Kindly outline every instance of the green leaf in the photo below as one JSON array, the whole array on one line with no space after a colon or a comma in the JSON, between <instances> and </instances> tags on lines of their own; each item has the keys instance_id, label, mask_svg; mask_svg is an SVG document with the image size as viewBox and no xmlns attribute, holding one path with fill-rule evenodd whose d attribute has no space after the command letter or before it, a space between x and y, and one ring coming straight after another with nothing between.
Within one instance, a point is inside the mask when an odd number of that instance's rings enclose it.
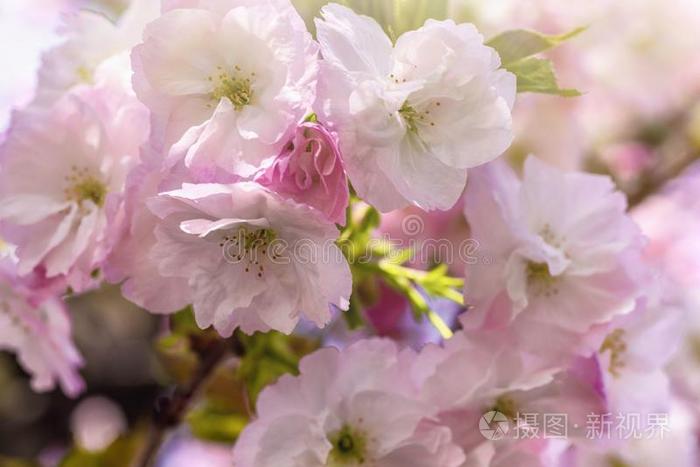
<instances>
[{"instance_id":1,"label":"green leaf","mask_svg":"<svg viewBox=\"0 0 700 467\"><path fill-rule=\"evenodd\" d=\"M563 89L558 86L552 62L546 59L534 58L533 55L546 51L579 34L586 29L582 27L560 35L546 35L532 31L519 29L505 32L488 41L487 45L491 46L499 53L503 67L517 76L517 92L532 92L557 95L565 97L573 97L581 95L578 91L573 89Z\"/></svg>"},{"instance_id":2,"label":"green leaf","mask_svg":"<svg viewBox=\"0 0 700 467\"><path fill-rule=\"evenodd\" d=\"M507 31L495 37L485 44L494 48L499 54L504 67L520 60L545 51L555 47L559 45L563 42L579 34L587 28L581 27L560 35L545 35L537 32L522 29Z\"/></svg>"},{"instance_id":3,"label":"green leaf","mask_svg":"<svg viewBox=\"0 0 700 467\"><path fill-rule=\"evenodd\" d=\"M504 67L517 76L517 92L532 92L557 95L565 97L572 97L579 96L580 92L574 89L563 89L558 86L556 76L554 72L552 62L548 60L531 57L517 61Z\"/></svg>"},{"instance_id":4,"label":"green leaf","mask_svg":"<svg viewBox=\"0 0 700 467\"><path fill-rule=\"evenodd\" d=\"M240 334L240 339L245 348L245 353L240 362L237 373L238 378L244 383L249 395L250 400L253 404L262 390L268 385L273 383L281 376L285 374L297 374L299 359L318 348L318 342L299 336L287 336L277 332L269 332L267 333L256 333L251 336Z\"/></svg>"}]
</instances>

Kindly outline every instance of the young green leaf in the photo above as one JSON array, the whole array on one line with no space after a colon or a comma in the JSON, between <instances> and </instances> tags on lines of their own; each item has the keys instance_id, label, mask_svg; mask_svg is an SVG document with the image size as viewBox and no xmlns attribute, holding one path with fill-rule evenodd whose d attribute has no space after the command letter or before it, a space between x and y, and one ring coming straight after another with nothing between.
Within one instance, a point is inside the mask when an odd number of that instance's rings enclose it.
<instances>
[{"instance_id":1,"label":"young green leaf","mask_svg":"<svg viewBox=\"0 0 700 467\"><path fill-rule=\"evenodd\" d=\"M579 96L580 92L574 89L563 89L558 86L557 80L553 68L552 62L548 60L531 57L510 64L504 67L517 76L517 92L532 92L557 95L565 97L572 97Z\"/></svg>"},{"instance_id":2,"label":"young green leaf","mask_svg":"<svg viewBox=\"0 0 700 467\"><path fill-rule=\"evenodd\" d=\"M581 27L560 35L546 35L533 31L520 29L516 30L507 31L495 37L485 44L494 48L500 55L502 64L504 67L520 60L548 50L579 34L587 28Z\"/></svg>"}]
</instances>

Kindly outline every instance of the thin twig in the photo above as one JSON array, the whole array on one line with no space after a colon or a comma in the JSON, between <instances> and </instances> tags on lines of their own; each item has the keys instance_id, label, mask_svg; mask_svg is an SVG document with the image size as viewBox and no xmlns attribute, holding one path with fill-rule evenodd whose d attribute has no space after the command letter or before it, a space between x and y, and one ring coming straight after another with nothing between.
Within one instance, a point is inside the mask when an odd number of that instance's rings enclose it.
<instances>
[{"instance_id":1,"label":"thin twig","mask_svg":"<svg viewBox=\"0 0 700 467\"><path fill-rule=\"evenodd\" d=\"M187 414L188 410L204 387L218 365L227 354L233 342L234 354L242 351L236 340L228 340L218 339L210 343L203 349L198 349L200 357L199 364L189 384L177 387L171 396L159 396L154 405L153 417L147 440L142 450L132 464L135 467L149 467L153 465L168 430L179 425Z\"/></svg>"}]
</instances>

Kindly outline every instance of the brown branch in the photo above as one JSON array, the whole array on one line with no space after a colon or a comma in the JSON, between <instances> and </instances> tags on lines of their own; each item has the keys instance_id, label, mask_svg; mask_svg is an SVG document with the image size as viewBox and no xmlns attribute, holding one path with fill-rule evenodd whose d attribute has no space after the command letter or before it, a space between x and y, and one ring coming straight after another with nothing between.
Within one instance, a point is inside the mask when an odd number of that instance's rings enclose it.
<instances>
[{"instance_id":1,"label":"brown branch","mask_svg":"<svg viewBox=\"0 0 700 467\"><path fill-rule=\"evenodd\" d=\"M243 355L243 348L236 337L226 340L220 338L212 339L206 336L192 336L192 347L199 356L199 364L190 382L184 386L177 386L171 395L161 395L155 401L152 420L147 439L141 451L132 462L132 467L149 467L153 465L168 430L177 426L182 422L192 404L197 400L200 393L218 365L231 350L237 355Z\"/></svg>"}]
</instances>

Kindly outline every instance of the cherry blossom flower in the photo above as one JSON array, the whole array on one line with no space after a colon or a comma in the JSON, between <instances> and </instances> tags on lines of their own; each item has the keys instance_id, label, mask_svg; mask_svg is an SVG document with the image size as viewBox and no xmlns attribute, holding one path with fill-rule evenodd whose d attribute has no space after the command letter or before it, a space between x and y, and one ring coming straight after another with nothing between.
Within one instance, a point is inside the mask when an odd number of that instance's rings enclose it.
<instances>
[{"instance_id":1,"label":"cherry blossom flower","mask_svg":"<svg viewBox=\"0 0 700 467\"><path fill-rule=\"evenodd\" d=\"M148 207L149 199L157 197L159 193L180 189L183 183L234 183L241 179L221 171L207 169L199 170L187 169L181 161L173 167L164 167L159 153L149 144L142 146L141 155L142 162L131 170L126 180L124 200L119 210L112 212L111 220L115 230L114 234L115 244L104 264L104 275L106 280L115 284L121 284L121 290L124 297L154 313L167 314L183 308L192 302L186 278L165 277L158 274L158 261L143 261L157 242L155 231L159 218ZM163 294L161 290L170 290L169 294Z\"/></svg>"},{"instance_id":2,"label":"cherry blossom flower","mask_svg":"<svg viewBox=\"0 0 700 467\"><path fill-rule=\"evenodd\" d=\"M252 0L210 1L167 1L162 16L147 26L143 42L133 50L134 86L139 97L152 111L153 144L165 154L175 142L185 139L170 158L184 157L188 166L218 166L233 173L250 176L264 159L277 155L289 141L297 125L309 110L315 98L318 47L309 34L302 20L287 0Z\"/></svg>"},{"instance_id":3,"label":"cherry blossom flower","mask_svg":"<svg viewBox=\"0 0 700 467\"><path fill-rule=\"evenodd\" d=\"M325 214L329 220L338 224L345 224L345 213L349 198L348 187L336 136L320 124L308 122L299 126L293 138L284 148L282 152L256 181L261 184L282 195L290 197L298 202L314 207Z\"/></svg>"},{"instance_id":4,"label":"cherry blossom flower","mask_svg":"<svg viewBox=\"0 0 700 467\"><path fill-rule=\"evenodd\" d=\"M83 363L82 359L72 341L70 321L66 308L60 299L53 297L47 299L34 297L31 290L15 273L15 264L7 258L0 260L0 350L8 350L15 353L20 364L31 376L31 386L35 391L44 392L54 389L58 383L66 395L76 397L84 389L84 383L78 372Z\"/></svg>"},{"instance_id":5,"label":"cherry blossom flower","mask_svg":"<svg viewBox=\"0 0 700 467\"><path fill-rule=\"evenodd\" d=\"M505 164L492 164L473 176L466 193L465 212L474 239L479 242L478 259L467 266L465 294L466 302L475 307L463 318L463 324L470 327L511 325L515 328L551 327L552 336L584 333L594 325L608 322L614 317L631 311L647 278L646 271L641 262L642 238L637 225L625 214L626 204L624 196L615 190L611 180L605 177L581 173L561 172L531 157L526 160L522 182Z\"/></svg>"},{"instance_id":6,"label":"cherry blossom flower","mask_svg":"<svg viewBox=\"0 0 700 467\"><path fill-rule=\"evenodd\" d=\"M356 14L346 7L331 3L322 9L323 20L317 20L318 37L325 62L321 74L317 112L322 120L338 131L349 177L358 194L383 212L413 204L425 209L448 209L456 203L466 184L466 170L494 159L507 149L512 140L511 109L515 94L515 76L501 69L499 56L494 50L484 45L482 37L473 25L430 20L420 29L399 36L395 46L373 19Z\"/></svg>"},{"instance_id":7,"label":"cherry blossom flower","mask_svg":"<svg viewBox=\"0 0 700 467\"><path fill-rule=\"evenodd\" d=\"M60 30L64 38L63 42L43 55L42 64L39 70L36 96L31 106L49 106L67 92L81 86L91 86L107 83L119 83L128 88L131 74L128 53L140 41L143 29L147 23L156 18L159 12L160 4L159 0L133 0L115 24L100 13L87 10L82 10L66 15L65 23Z\"/></svg>"},{"instance_id":8,"label":"cherry blossom flower","mask_svg":"<svg viewBox=\"0 0 700 467\"><path fill-rule=\"evenodd\" d=\"M419 355L414 373L421 376L423 397L440 407L439 421L452 429L456 441L467 455L479 447L486 439L479 430L479 421L484 414L494 411L505 416L514 430L519 423L524 430L524 421L540 428L546 414L566 414L568 436L581 436L588 414L604 411L604 396L600 388L599 368L594 361L582 359L572 362L552 353L543 357L524 350L518 345L518 337L509 328L489 331L460 331L442 347L430 344ZM535 422L527 422L526 413L535 417Z\"/></svg>"},{"instance_id":9,"label":"cherry blossom flower","mask_svg":"<svg viewBox=\"0 0 700 467\"><path fill-rule=\"evenodd\" d=\"M694 164L686 172L664 188L662 192L645 200L644 203L634 209L633 216L649 239L644 258L662 273L661 278L664 282L664 298L670 301L674 306L685 310L682 331L684 343L674 357L669 370L674 384L674 391L697 406L700 401L700 362L698 351L700 340L700 314L697 309L700 302L700 291L696 286L700 277L700 223L698 215L700 211L699 185L700 179L700 165Z\"/></svg>"},{"instance_id":10,"label":"cherry blossom flower","mask_svg":"<svg viewBox=\"0 0 700 467\"><path fill-rule=\"evenodd\" d=\"M373 339L360 341L341 351L331 348L322 349L301 360L299 377L284 376L275 384L265 389L258 398L258 418L245 429L234 448L234 465L241 467L307 467L372 465L379 467L396 467L409 465L417 467L457 467L462 465L464 454L453 444L450 429L437 425L432 417L432 407L418 399L418 388L410 370L416 355L410 350L399 351L390 340Z\"/></svg>"},{"instance_id":11,"label":"cherry blossom flower","mask_svg":"<svg viewBox=\"0 0 700 467\"><path fill-rule=\"evenodd\" d=\"M335 226L323 218L318 211L282 198L252 181L233 184L186 184L180 189L162 193L148 203L159 219L155 229L155 243L146 256L155 266L146 270L173 281L167 289L193 303L197 323L204 328L213 325L223 335L230 335L238 326L246 333L273 329L288 333L292 331L302 314L322 328L331 318L330 304L347 310L351 286L350 272L346 260L334 242L338 233ZM177 308L167 309L163 301L170 303L171 297L161 290L155 295L130 297L142 305L148 296L154 301L153 305L161 312L176 312ZM139 274L132 279L147 281L143 284L132 284L133 292L153 287L149 274Z\"/></svg>"},{"instance_id":12,"label":"cherry blossom flower","mask_svg":"<svg viewBox=\"0 0 700 467\"><path fill-rule=\"evenodd\" d=\"M596 357L599 361L604 391L610 413L635 413L645 417L649 414L667 412L671 398L670 380L664 368L680 345L682 337L681 331L684 315L681 309L667 303L655 303L649 298L639 300L637 308L632 313L617 318L603 329L604 338L599 347Z\"/></svg>"},{"instance_id":13,"label":"cherry blossom flower","mask_svg":"<svg viewBox=\"0 0 700 467\"><path fill-rule=\"evenodd\" d=\"M108 222L108 212L118 208L126 175L137 159L139 146L147 136L148 125L146 109L131 95L109 88L93 88L66 95L48 108L31 108L16 113L6 140L0 150L0 229L7 240L17 246L16 254L19 259L18 274L25 276L39 267L48 280L63 276L76 291L83 290L93 282L94 276L112 245L112 229Z\"/></svg>"}]
</instances>

